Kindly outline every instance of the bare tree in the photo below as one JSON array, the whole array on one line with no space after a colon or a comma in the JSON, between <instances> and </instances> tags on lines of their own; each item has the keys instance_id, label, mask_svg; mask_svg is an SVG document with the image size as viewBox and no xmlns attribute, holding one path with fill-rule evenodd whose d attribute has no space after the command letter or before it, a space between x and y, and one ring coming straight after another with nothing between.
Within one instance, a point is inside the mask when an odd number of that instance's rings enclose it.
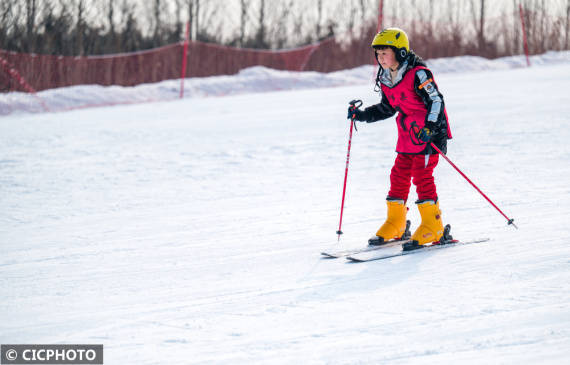
<instances>
[{"instance_id":1,"label":"bare tree","mask_svg":"<svg viewBox=\"0 0 570 365\"><path fill-rule=\"evenodd\" d=\"M470 4L472 17L473 22L476 36L476 41L477 53L481 54L485 54L485 37L484 33L485 23L485 0L480 0L477 7L477 0L470 0Z\"/></svg>"},{"instance_id":2,"label":"bare tree","mask_svg":"<svg viewBox=\"0 0 570 365\"><path fill-rule=\"evenodd\" d=\"M114 37L115 32L114 11L114 6L115 0L108 0L107 5L108 3L107 10L107 19L109 27L109 32L112 37Z\"/></svg>"},{"instance_id":3,"label":"bare tree","mask_svg":"<svg viewBox=\"0 0 570 365\"><path fill-rule=\"evenodd\" d=\"M136 50L141 49L142 45L140 34L138 31L138 23L135 16L133 7L129 4L127 0L122 0L120 8L121 23L123 27L120 37L120 41L121 47L122 52L131 52Z\"/></svg>"},{"instance_id":4,"label":"bare tree","mask_svg":"<svg viewBox=\"0 0 570 365\"><path fill-rule=\"evenodd\" d=\"M106 52L113 52L116 40L116 33L114 17L115 15L115 0L108 0L103 4L102 12L106 13L107 22L109 28L107 36L107 41L104 47Z\"/></svg>"},{"instance_id":5,"label":"bare tree","mask_svg":"<svg viewBox=\"0 0 570 365\"><path fill-rule=\"evenodd\" d=\"M266 4L265 0L260 0L259 7L260 5L257 20L257 29L255 35L253 47L258 48L267 48L266 39L266 31L265 20Z\"/></svg>"},{"instance_id":6,"label":"bare tree","mask_svg":"<svg viewBox=\"0 0 570 365\"><path fill-rule=\"evenodd\" d=\"M566 37L566 42L564 42L564 49L568 49L570 47L570 43L568 43L568 32L570 29L570 0L568 0L566 3L566 31L565 29Z\"/></svg>"},{"instance_id":7,"label":"bare tree","mask_svg":"<svg viewBox=\"0 0 570 365\"><path fill-rule=\"evenodd\" d=\"M194 39L192 30L194 19L193 7L194 3L193 0L186 0L185 4L187 8L188 21L190 25L189 39L191 40Z\"/></svg>"},{"instance_id":8,"label":"bare tree","mask_svg":"<svg viewBox=\"0 0 570 365\"><path fill-rule=\"evenodd\" d=\"M27 52L34 52L35 48L35 24L37 8L37 0L26 0L26 32Z\"/></svg>"},{"instance_id":9,"label":"bare tree","mask_svg":"<svg viewBox=\"0 0 570 365\"><path fill-rule=\"evenodd\" d=\"M76 16L75 35L76 37L74 54L84 55L85 24L86 20L85 16L86 8L85 0L76 0L76 6L75 10L77 15Z\"/></svg>"},{"instance_id":10,"label":"bare tree","mask_svg":"<svg viewBox=\"0 0 570 365\"><path fill-rule=\"evenodd\" d=\"M4 48L6 44L6 41L12 27L13 12L13 8L14 4L12 4L13 0L7 0L0 3L0 48Z\"/></svg>"},{"instance_id":11,"label":"bare tree","mask_svg":"<svg viewBox=\"0 0 570 365\"><path fill-rule=\"evenodd\" d=\"M441 47L444 53L443 56L447 56L451 55L454 50L463 49L463 42L462 31L463 25L461 19L461 12L462 6L457 4L456 0L447 0L447 22L445 22L446 27L447 31L442 33L449 36L444 40L450 47Z\"/></svg>"},{"instance_id":12,"label":"bare tree","mask_svg":"<svg viewBox=\"0 0 570 365\"><path fill-rule=\"evenodd\" d=\"M480 11L479 24L478 43L479 49L482 54L484 52L485 44L485 33L484 35L485 27L485 0L480 0Z\"/></svg>"},{"instance_id":13,"label":"bare tree","mask_svg":"<svg viewBox=\"0 0 570 365\"><path fill-rule=\"evenodd\" d=\"M172 43L176 42L180 40L184 33L185 28L183 24L182 18L183 0L174 0L175 8L175 20L174 27L169 37L167 42Z\"/></svg>"},{"instance_id":14,"label":"bare tree","mask_svg":"<svg viewBox=\"0 0 570 365\"><path fill-rule=\"evenodd\" d=\"M292 15L294 11L293 0L279 3L269 9L270 13L268 15L269 22L271 25L267 31L267 41L272 48L281 49L290 46L291 44L293 32L289 26L292 21Z\"/></svg>"},{"instance_id":15,"label":"bare tree","mask_svg":"<svg viewBox=\"0 0 570 365\"><path fill-rule=\"evenodd\" d=\"M208 42L221 42L220 29L223 25L220 20L225 9L221 8L219 3L215 3L211 1L202 3L200 0L184 0L187 8L188 20L190 23L190 39Z\"/></svg>"},{"instance_id":16,"label":"bare tree","mask_svg":"<svg viewBox=\"0 0 570 365\"><path fill-rule=\"evenodd\" d=\"M209 2L197 3L195 22L197 27L196 30L196 39L204 42L217 43L223 43L222 36L223 32L222 29L225 28L224 17L224 2L217 2L211 1Z\"/></svg>"},{"instance_id":17,"label":"bare tree","mask_svg":"<svg viewBox=\"0 0 570 365\"><path fill-rule=\"evenodd\" d=\"M242 48L243 47L245 43L245 34L246 24L248 20L248 13L247 11L250 5L250 0L240 0L240 6L241 4L240 13L240 23L239 44Z\"/></svg>"},{"instance_id":18,"label":"bare tree","mask_svg":"<svg viewBox=\"0 0 570 365\"><path fill-rule=\"evenodd\" d=\"M321 25L323 10L323 4L322 0L318 0L317 3L317 15L315 33L317 38L321 37L320 36L321 30Z\"/></svg>"},{"instance_id":19,"label":"bare tree","mask_svg":"<svg viewBox=\"0 0 570 365\"><path fill-rule=\"evenodd\" d=\"M191 38L202 41L266 49L299 46L337 34L343 43L367 41L376 28L379 0L317 0L311 4L301 0L235 0L236 8L228 7L228 0L154 0L145 2L143 8L132 6L141 2L134 0L0 0L0 48L14 51L74 55L132 51L178 42L184 33L184 22L187 18L192 27ZM468 53L492 57L520 52L522 45L518 4L524 6L529 45L532 53L570 48L570 0L517 0L496 2L481 0L398 0L384 3L385 26L398 26L408 31L414 49L424 57L448 56Z\"/></svg>"},{"instance_id":20,"label":"bare tree","mask_svg":"<svg viewBox=\"0 0 570 365\"><path fill-rule=\"evenodd\" d=\"M518 53L520 50L520 27L519 4L517 0L513 0L513 10L511 15L514 19L512 33L513 31L512 49L514 54Z\"/></svg>"},{"instance_id":21,"label":"bare tree","mask_svg":"<svg viewBox=\"0 0 570 365\"><path fill-rule=\"evenodd\" d=\"M366 0L361 0L359 1L360 9L360 17L363 21L366 17L367 12L368 14L366 7Z\"/></svg>"},{"instance_id":22,"label":"bare tree","mask_svg":"<svg viewBox=\"0 0 570 365\"><path fill-rule=\"evenodd\" d=\"M153 38L155 47L159 45L161 42L161 17L162 7L161 0L154 0L153 12L154 30Z\"/></svg>"},{"instance_id":23,"label":"bare tree","mask_svg":"<svg viewBox=\"0 0 570 365\"><path fill-rule=\"evenodd\" d=\"M303 29L305 21L305 13L303 12L296 12L293 16L293 31L291 36L293 39L294 44L302 44L304 40Z\"/></svg>"},{"instance_id":24,"label":"bare tree","mask_svg":"<svg viewBox=\"0 0 570 365\"><path fill-rule=\"evenodd\" d=\"M200 30L200 0L195 0L195 22L196 36L197 38Z\"/></svg>"},{"instance_id":25,"label":"bare tree","mask_svg":"<svg viewBox=\"0 0 570 365\"><path fill-rule=\"evenodd\" d=\"M540 9L540 23L539 27L540 29L540 33L544 36L548 33L547 32L545 25L545 19L546 7L545 0L541 0ZM542 45L540 52L541 53L545 52L548 47L545 47L547 42L549 41L549 37L544 37L543 40L540 44Z\"/></svg>"},{"instance_id":26,"label":"bare tree","mask_svg":"<svg viewBox=\"0 0 570 365\"><path fill-rule=\"evenodd\" d=\"M435 17L434 4L434 0L429 0L428 7L428 15L427 17L428 21L426 25L427 30L427 34L434 34L433 24L434 24ZM485 0L480 0L483 1Z\"/></svg>"},{"instance_id":27,"label":"bare tree","mask_svg":"<svg viewBox=\"0 0 570 365\"><path fill-rule=\"evenodd\" d=\"M352 7L353 7L353 5L351 1L350 4L350 9L347 5L347 11L346 9L345 16L348 12L347 28L351 35L352 36L354 31L355 23L355 13Z\"/></svg>"}]
</instances>

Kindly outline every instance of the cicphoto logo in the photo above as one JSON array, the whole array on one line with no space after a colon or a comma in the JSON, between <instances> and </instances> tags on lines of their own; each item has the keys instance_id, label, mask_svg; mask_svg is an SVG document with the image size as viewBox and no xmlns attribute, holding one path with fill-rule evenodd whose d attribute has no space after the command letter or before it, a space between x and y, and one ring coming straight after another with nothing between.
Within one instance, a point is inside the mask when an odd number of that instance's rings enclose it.
<instances>
[{"instance_id":1,"label":"cicphoto logo","mask_svg":"<svg viewBox=\"0 0 570 365\"><path fill-rule=\"evenodd\" d=\"M3 345L1 347L1 355L0 364L103 364L103 345L40 345L36 344L32 345Z\"/></svg>"}]
</instances>

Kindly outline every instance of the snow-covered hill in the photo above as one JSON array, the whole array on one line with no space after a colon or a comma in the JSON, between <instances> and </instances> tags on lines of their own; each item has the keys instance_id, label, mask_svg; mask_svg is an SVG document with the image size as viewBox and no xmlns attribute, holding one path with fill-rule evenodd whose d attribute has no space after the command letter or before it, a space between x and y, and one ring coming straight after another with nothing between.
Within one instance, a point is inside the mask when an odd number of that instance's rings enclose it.
<instances>
[{"instance_id":1,"label":"snow-covered hill","mask_svg":"<svg viewBox=\"0 0 570 365\"><path fill-rule=\"evenodd\" d=\"M362 246L383 221L396 133L394 119L360 126L353 139L343 229L345 234L337 244L338 221L349 125L345 117L348 100L361 97L367 106L379 100L372 90L371 69L363 71L368 81L353 85L246 94L71 111L64 113L16 113L0 118L0 343L102 343L105 347L105 364L266 364L315 363L410 364L561 364L570 356L570 187L570 97L570 62L537 64L533 67L436 73L436 80L445 97L454 137L449 144L449 157L507 213L515 218L520 230L507 226L505 220L442 159L435 173L444 220L458 239L489 237L489 242L362 264L320 259L323 248ZM409 216L415 229L420 218L412 203ZM239 74L225 83L239 83Z\"/></svg>"},{"instance_id":2,"label":"snow-covered hill","mask_svg":"<svg viewBox=\"0 0 570 365\"><path fill-rule=\"evenodd\" d=\"M0 116L12 113L56 111L66 111L85 108L173 100L180 98L181 80L169 80L159 83L138 85L134 87L87 85L45 90L34 95L26 93L8 93L0 94ZM309 89L319 87L334 87L351 85L368 84L373 81L378 68L368 65L349 70L330 73L306 72L294 72L269 69L261 66L245 69L236 75L186 79L184 83L184 96L188 98L213 97L274 91ZM428 66L437 73L495 70L503 70L526 67L526 58L522 56L505 57L493 60L472 56L435 59L427 60ZM550 52L530 57L530 61L535 65L570 63L570 51Z\"/></svg>"}]
</instances>

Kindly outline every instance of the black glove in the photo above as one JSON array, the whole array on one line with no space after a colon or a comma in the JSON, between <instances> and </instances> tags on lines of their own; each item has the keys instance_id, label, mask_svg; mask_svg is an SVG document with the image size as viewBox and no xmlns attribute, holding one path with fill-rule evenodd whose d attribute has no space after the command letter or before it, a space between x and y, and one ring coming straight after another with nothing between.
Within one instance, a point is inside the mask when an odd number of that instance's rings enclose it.
<instances>
[{"instance_id":1,"label":"black glove","mask_svg":"<svg viewBox=\"0 0 570 365\"><path fill-rule=\"evenodd\" d=\"M429 143L433 135L433 132L429 129L427 127L423 127L417 134L417 138L423 142L428 143Z\"/></svg>"},{"instance_id":2,"label":"black glove","mask_svg":"<svg viewBox=\"0 0 570 365\"><path fill-rule=\"evenodd\" d=\"M352 119L354 115L354 120L359 121L368 121L371 117L370 112L366 110L360 110L360 109L356 107L351 105L350 107L349 105L347 119Z\"/></svg>"}]
</instances>

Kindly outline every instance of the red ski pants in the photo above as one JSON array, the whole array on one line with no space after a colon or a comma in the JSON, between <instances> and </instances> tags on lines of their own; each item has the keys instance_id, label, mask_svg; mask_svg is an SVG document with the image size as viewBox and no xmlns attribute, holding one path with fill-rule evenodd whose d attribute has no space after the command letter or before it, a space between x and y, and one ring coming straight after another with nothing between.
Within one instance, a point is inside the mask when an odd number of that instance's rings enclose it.
<instances>
[{"instance_id":1,"label":"red ski pants","mask_svg":"<svg viewBox=\"0 0 570 365\"><path fill-rule=\"evenodd\" d=\"M436 187L434 181L433 172L438 162L439 158L439 154L427 155L408 155L399 153L396 158L394 165L391 171L390 179L391 185L388 197L400 199L407 201L412 180L416 188L418 200L437 200L437 196Z\"/></svg>"}]
</instances>

